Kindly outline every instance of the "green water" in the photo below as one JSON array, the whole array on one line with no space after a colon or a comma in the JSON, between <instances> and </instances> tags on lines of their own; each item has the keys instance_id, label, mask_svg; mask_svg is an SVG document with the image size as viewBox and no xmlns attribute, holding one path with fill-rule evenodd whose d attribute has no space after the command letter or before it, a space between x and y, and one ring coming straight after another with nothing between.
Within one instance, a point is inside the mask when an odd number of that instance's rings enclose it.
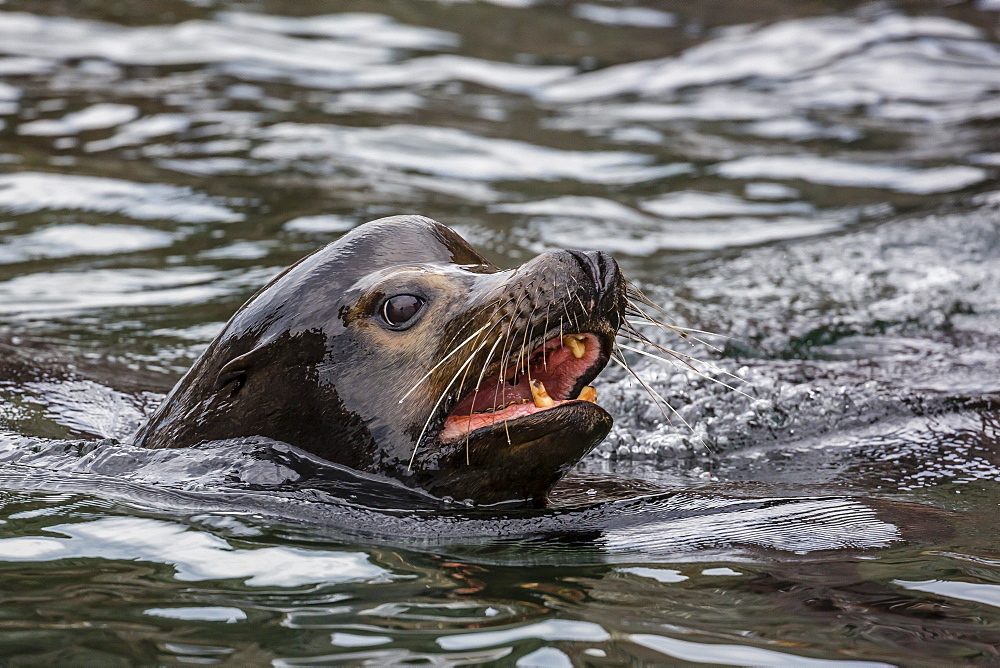
<instances>
[{"instance_id":1,"label":"green water","mask_svg":"<svg viewBox=\"0 0 1000 668\"><path fill-rule=\"evenodd\" d=\"M995 665L1000 659L1000 456L996 399L1000 394L1000 190L1000 51L996 3L838 3L310 2L152 1L133 3L0 1L0 466L0 597L0 662L16 665L238 664L763 665ZM643 391L611 368L597 382L601 402L617 419L612 433L555 496L559 505L578 506L665 489L764 499L791 496L871 497L899 505L887 521L897 537L882 544L860 529L856 549L791 549L777 538L824 539L818 524L754 515L682 524L639 524L638 533L605 531L588 543L550 536L517 542L438 543L399 535L371 538L234 504L197 510L129 489L211 491L212 479L178 467L166 483L124 467L102 479L47 441L128 437L246 298L282 268L359 223L397 213L422 213L452 226L498 264L508 267L553 247L597 248L613 253L625 272L684 325L725 334L689 351L748 381L742 393L636 356L635 367L684 419L668 423Z\"/></svg>"}]
</instances>

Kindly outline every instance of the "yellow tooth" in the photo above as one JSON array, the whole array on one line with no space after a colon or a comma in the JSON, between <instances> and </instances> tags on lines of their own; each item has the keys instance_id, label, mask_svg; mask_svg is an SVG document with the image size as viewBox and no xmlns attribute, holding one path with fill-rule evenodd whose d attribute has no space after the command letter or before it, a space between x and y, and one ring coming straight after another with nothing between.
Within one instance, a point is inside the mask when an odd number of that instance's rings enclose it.
<instances>
[{"instance_id":1,"label":"yellow tooth","mask_svg":"<svg viewBox=\"0 0 1000 668\"><path fill-rule=\"evenodd\" d=\"M580 359L585 355L586 351L585 338L572 335L563 336L563 344L570 348L575 358Z\"/></svg>"},{"instance_id":2,"label":"yellow tooth","mask_svg":"<svg viewBox=\"0 0 1000 668\"><path fill-rule=\"evenodd\" d=\"M580 392L577 399L593 403L597 403L597 393L596 389L592 386L585 386Z\"/></svg>"},{"instance_id":3,"label":"yellow tooth","mask_svg":"<svg viewBox=\"0 0 1000 668\"><path fill-rule=\"evenodd\" d=\"M554 406L555 404L554 400L549 396L542 382L535 380L531 380L529 384L534 404L537 408L546 408Z\"/></svg>"}]
</instances>

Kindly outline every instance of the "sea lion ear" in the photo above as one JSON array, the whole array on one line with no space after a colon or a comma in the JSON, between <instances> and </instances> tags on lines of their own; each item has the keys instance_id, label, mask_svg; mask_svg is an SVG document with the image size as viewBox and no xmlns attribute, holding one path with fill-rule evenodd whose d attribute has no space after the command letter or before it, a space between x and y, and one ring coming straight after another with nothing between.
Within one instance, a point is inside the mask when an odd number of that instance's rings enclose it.
<instances>
[{"instance_id":1,"label":"sea lion ear","mask_svg":"<svg viewBox=\"0 0 1000 668\"><path fill-rule=\"evenodd\" d=\"M244 385L252 364L252 358L256 351L250 351L250 352L232 359L221 368L217 376L215 384L215 390L218 391L231 384L235 383L232 389L233 394L237 391Z\"/></svg>"}]
</instances>

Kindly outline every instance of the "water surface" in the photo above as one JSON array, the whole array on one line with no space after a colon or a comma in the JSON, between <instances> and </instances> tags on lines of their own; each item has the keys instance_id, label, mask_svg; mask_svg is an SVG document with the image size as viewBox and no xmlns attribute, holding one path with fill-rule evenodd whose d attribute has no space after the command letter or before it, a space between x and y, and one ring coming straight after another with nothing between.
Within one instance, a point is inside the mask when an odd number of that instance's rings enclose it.
<instances>
[{"instance_id":1,"label":"water surface","mask_svg":"<svg viewBox=\"0 0 1000 668\"><path fill-rule=\"evenodd\" d=\"M25 663L439 664L580 665L639 663L770 665L990 665L1000 660L1000 458L996 396L1000 396L1000 189L1000 50L996 4L792 2L744 3L482 2L302 3L159 0L127 4L8 0L0 4L0 475L2 483L0 654ZM555 495L558 511L493 515L462 507L435 514L371 511L361 483L355 505L337 506L324 489L303 493L281 457L258 456L250 444L170 456L137 452L103 439L128 437L246 298L289 263L364 221L398 213L420 213L452 225L497 263L508 267L553 247L602 248L683 326L718 332L710 348L662 340L743 379L741 392L632 353L633 366L678 412L668 421L640 387L610 368L597 386L616 420L614 431Z\"/></svg>"}]
</instances>

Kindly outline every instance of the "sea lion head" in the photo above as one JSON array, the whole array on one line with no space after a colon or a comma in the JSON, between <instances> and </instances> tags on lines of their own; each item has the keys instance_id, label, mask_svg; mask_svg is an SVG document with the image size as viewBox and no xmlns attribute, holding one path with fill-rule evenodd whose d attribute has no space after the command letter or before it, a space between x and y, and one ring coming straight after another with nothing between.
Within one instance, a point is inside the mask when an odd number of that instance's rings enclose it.
<instances>
[{"instance_id":1,"label":"sea lion head","mask_svg":"<svg viewBox=\"0 0 1000 668\"><path fill-rule=\"evenodd\" d=\"M541 499L564 473L608 434L612 421L589 384L608 362L625 307L625 282L614 260L603 252L549 251L515 268L501 271L445 225L420 216L397 216L366 223L284 271L243 305L133 440L146 447L179 447L256 434L289 443L336 464L392 477L436 495L481 503Z\"/></svg>"}]
</instances>

